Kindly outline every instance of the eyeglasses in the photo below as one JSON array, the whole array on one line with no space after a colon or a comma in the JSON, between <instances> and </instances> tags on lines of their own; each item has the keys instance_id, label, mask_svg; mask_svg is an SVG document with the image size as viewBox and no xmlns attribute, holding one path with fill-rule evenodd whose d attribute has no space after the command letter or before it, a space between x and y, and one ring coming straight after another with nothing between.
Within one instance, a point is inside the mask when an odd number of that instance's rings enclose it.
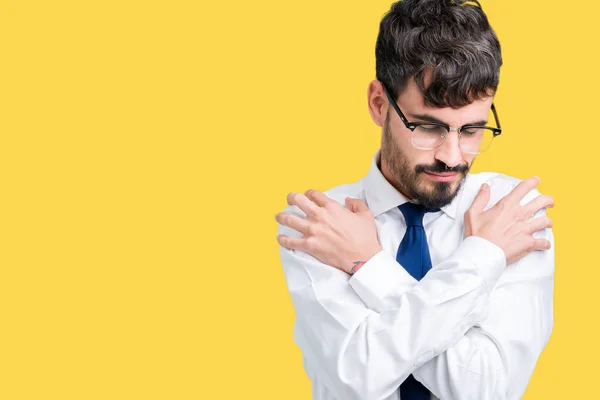
<instances>
[{"instance_id":1,"label":"eyeglasses","mask_svg":"<svg viewBox=\"0 0 600 400\"><path fill-rule=\"evenodd\" d=\"M458 128L454 128L444 123L432 122L417 123L408 121L393 98L384 83L383 86L389 101L406 127L411 130L411 142L414 148L425 150L431 150L441 146L448 136L451 130L457 131L461 151L468 154L479 154L486 150L490 147L492 140L502 132L495 107L492 103L491 107L497 127L492 127L480 125L465 125Z\"/></svg>"}]
</instances>

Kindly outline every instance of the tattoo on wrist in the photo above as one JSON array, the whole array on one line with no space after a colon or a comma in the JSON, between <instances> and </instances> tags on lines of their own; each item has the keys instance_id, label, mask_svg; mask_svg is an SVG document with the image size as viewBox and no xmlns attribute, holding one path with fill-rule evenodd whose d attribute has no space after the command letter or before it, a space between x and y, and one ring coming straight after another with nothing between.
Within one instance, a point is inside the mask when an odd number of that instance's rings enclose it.
<instances>
[{"instance_id":1,"label":"tattoo on wrist","mask_svg":"<svg viewBox=\"0 0 600 400\"><path fill-rule=\"evenodd\" d=\"M367 261L353 261L354 266L352 268L350 271L350 275L352 275L358 271L366 262Z\"/></svg>"}]
</instances>

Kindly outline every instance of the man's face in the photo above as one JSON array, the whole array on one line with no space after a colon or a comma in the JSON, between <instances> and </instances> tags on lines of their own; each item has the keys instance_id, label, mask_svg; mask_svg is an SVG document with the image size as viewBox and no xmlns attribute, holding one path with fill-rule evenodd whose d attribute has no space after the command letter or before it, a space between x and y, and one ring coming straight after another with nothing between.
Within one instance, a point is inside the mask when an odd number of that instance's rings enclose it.
<instances>
[{"instance_id":1,"label":"man's face","mask_svg":"<svg viewBox=\"0 0 600 400\"><path fill-rule=\"evenodd\" d=\"M464 153L460 150L457 132L451 131L442 145L432 150L415 149L411 143L411 131L405 127L394 109L389 105L383 126L381 152L381 168L384 175L402 194L412 200L417 200L427 208L440 208L450 203L457 194L473 162L475 155ZM429 117L453 127L458 127L478 121L487 120L493 99L492 97L476 101L460 109L428 107L424 105L422 94L412 79L397 102L400 108L410 122L428 122L423 116Z\"/></svg>"}]
</instances>

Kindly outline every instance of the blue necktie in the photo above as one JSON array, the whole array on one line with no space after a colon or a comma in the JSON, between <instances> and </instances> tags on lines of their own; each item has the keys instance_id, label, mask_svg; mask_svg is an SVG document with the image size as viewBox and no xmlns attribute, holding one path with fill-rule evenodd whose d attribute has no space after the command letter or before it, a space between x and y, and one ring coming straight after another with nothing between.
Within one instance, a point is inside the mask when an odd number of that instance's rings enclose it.
<instances>
[{"instance_id":1,"label":"blue necktie","mask_svg":"<svg viewBox=\"0 0 600 400\"><path fill-rule=\"evenodd\" d=\"M421 205L407 202L399 206L399 207L405 218L407 229L397 251L396 259L415 279L420 280L432 267L430 255L423 223L424 214L428 211L439 211L437 210L429 210ZM412 374L400 385L401 400L430 400L430 394L429 390L414 378Z\"/></svg>"}]
</instances>

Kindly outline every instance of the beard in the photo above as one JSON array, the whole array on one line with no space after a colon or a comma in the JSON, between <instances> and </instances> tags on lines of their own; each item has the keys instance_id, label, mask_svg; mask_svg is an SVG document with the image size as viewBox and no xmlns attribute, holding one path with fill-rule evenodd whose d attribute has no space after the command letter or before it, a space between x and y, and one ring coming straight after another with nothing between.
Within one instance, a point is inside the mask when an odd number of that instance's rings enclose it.
<instances>
[{"instance_id":1,"label":"beard","mask_svg":"<svg viewBox=\"0 0 600 400\"><path fill-rule=\"evenodd\" d=\"M389 128L389 118L386 118L382 135L381 160L385 162L394 181L393 186L409 199L417 201L428 209L439 209L451 203L458 193L472 164L462 164L448 169L446 164L438 160L432 165L416 165L413 169L409 164L407 156L396 143ZM445 182L432 182L424 176L425 172L441 173L446 172L455 172L461 175L459 181Z\"/></svg>"}]
</instances>

